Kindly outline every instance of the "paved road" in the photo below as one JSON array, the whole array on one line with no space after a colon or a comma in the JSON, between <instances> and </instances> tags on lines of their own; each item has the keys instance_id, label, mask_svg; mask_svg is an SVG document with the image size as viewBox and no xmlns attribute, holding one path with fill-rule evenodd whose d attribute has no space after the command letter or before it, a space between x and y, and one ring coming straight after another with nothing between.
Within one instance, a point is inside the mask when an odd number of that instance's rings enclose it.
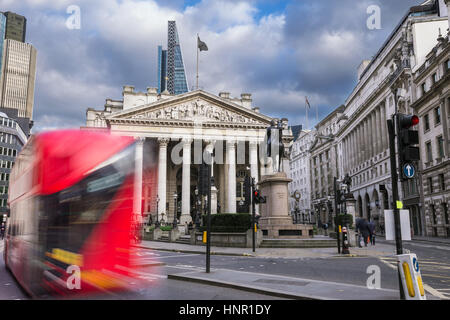
<instances>
[{"instance_id":1,"label":"paved road","mask_svg":"<svg viewBox=\"0 0 450 320\"><path fill-rule=\"evenodd\" d=\"M89 297L92 299L133 299L138 300L142 299L149 300L275 300L284 300L280 298L276 298L262 294L251 293L239 290L227 288L221 288L214 286L192 283L187 283L183 281L168 279L164 271L159 267L147 267L141 271L142 278L146 279L149 283L148 287L139 289L133 292L123 293L116 295L99 295ZM3 257L3 241L0 241L0 300L24 300L29 299L28 295L24 292L11 274L5 268Z\"/></svg>"},{"instance_id":2,"label":"paved road","mask_svg":"<svg viewBox=\"0 0 450 320\"><path fill-rule=\"evenodd\" d=\"M23 292L18 284L15 280L13 276L5 268L3 257L3 249L4 251L3 241L0 240L0 300L6 300L4 299L13 300L19 300L28 299L27 295Z\"/></svg>"},{"instance_id":3,"label":"paved road","mask_svg":"<svg viewBox=\"0 0 450 320\"><path fill-rule=\"evenodd\" d=\"M429 293L442 299L450 299L450 246L419 242L403 242L404 253L415 253L418 258L425 289ZM392 269L396 268L396 260L392 257L384 257L379 259Z\"/></svg>"},{"instance_id":4,"label":"paved road","mask_svg":"<svg viewBox=\"0 0 450 320\"><path fill-rule=\"evenodd\" d=\"M379 267L381 272L381 288L398 290L398 282L396 265L394 256L374 257L339 257L317 258L312 257L292 259L286 258L271 258L236 256L213 256L211 258L211 268L251 272L255 273L281 275L315 280L328 281L365 286L370 275L367 271L368 267L375 265ZM139 249L138 253L143 262L150 263L160 262L164 264L157 266L148 266L140 268L141 277L151 282L148 287L117 296L97 296L98 299L165 299L211 300L222 299L226 300L273 299L269 296L232 289L167 279L168 274L183 273L187 271L205 271L205 255L162 251L158 250ZM443 299L450 299L450 246L421 243L404 243L405 254L409 250L417 254L419 261L424 282L427 293ZM4 268L3 259L0 259L0 299L27 299L26 295L22 292L12 277ZM4 249L1 244L0 252Z\"/></svg>"},{"instance_id":5,"label":"paved road","mask_svg":"<svg viewBox=\"0 0 450 320\"><path fill-rule=\"evenodd\" d=\"M381 272L381 288L398 290L398 282L396 260L395 256L369 257L357 257L299 258L295 259L283 258L275 258L216 256L212 255L211 260L211 268L215 268L289 276L324 281L330 281L365 286L370 275L367 271L369 266L377 265ZM450 299L450 246L431 244L420 242L404 242L404 253L414 252L418 257L426 293L442 299ZM155 261L162 261L166 262L166 267L162 269L165 274L185 272L189 270L205 271L205 254L186 254L143 249L140 251L143 256L147 255L147 259ZM394 246L392 243L392 252L395 252Z\"/></svg>"}]
</instances>

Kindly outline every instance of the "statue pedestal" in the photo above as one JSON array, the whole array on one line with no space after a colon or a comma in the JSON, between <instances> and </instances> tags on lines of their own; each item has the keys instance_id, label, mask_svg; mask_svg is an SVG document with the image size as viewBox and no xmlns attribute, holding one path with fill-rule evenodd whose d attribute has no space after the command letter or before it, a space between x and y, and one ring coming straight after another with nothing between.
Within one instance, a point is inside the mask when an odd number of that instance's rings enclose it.
<instances>
[{"instance_id":1,"label":"statue pedestal","mask_svg":"<svg viewBox=\"0 0 450 320\"><path fill-rule=\"evenodd\" d=\"M264 237L269 238L285 238L290 239L313 238L313 228L311 225L297 224L293 224L292 218L289 214L288 191L288 185L291 181L284 172L280 172L271 175L263 176L261 180L258 184L261 191L261 195L266 197L266 204L260 204L261 217L259 221L259 225Z\"/></svg>"}]
</instances>

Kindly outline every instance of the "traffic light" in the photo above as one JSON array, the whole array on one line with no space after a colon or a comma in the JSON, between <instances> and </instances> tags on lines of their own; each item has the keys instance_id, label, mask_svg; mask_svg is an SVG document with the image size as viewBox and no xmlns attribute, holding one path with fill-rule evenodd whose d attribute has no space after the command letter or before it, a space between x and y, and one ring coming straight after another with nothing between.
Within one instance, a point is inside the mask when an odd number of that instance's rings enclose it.
<instances>
[{"instance_id":1,"label":"traffic light","mask_svg":"<svg viewBox=\"0 0 450 320\"><path fill-rule=\"evenodd\" d=\"M402 178L412 178L414 174L408 174L412 172L412 168L414 168L413 162L420 160L420 154L419 147L415 146L419 143L419 136L418 131L412 130L412 126L413 127L419 124L419 120L418 116L414 115L397 114L398 128L398 137L399 155L400 161L399 166L402 172ZM408 170L404 169L408 167Z\"/></svg>"},{"instance_id":2,"label":"traffic light","mask_svg":"<svg viewBox=\"0 0 450 320\"><path fill-rule=\"evenodd\" d=\"M335 200L337 204L341 204L342 202L342 195L340 190L338 188L336 191L336 195Z\"/></svg>"},{"instance_id":3,"label":"traffic light","mask_svg":"<svg viewBox=\"0 0 450 320\"><path fill-rule=\"evenodd\" d=\"M254 190L253 195L254 201L257 205L258 204L266 203L266 197L264 197L260 195L260 191L258 190Z\"/></svg>"},{"instance_id":4,"label":"traffic light","mask_svg":"<svg viewBox=\"0 0 450 320\"><path fill-rule=\"evenodd\" d=\"M244 182L244 196L245 202L248 204L252 204L250 203L251 199L251 178L250 176L246 176Z\"/></svg>"},{"instance_id":5,"label":"traffic light","mask_svg":"<svg viewBox=\"0 0 450 320\"><path fill-rule=\"evenodd\" d=\"M208 165L204 163L200 165L200 168L198 178L198 187L199 195L204 196L208 195L208 188L210 188L210 180L208 166Z\"/></svg>"}]
</instances>

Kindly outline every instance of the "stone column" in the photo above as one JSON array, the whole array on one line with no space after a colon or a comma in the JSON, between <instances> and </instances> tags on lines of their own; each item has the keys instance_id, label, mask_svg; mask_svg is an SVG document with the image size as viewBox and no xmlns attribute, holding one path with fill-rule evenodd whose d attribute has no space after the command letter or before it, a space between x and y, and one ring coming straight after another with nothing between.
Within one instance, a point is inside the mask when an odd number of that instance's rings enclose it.
<instances>
[{"instance_id":1,"label":"stone column","mask_svg":"<svg viewBox=\"0 0 450 320\"><path fill-rule=\"evenodd\" d=\"M374 151L375 137L376 133L375 130L374 121L373 112L369 114L368 119L369 130L368 134L369 142L369 154L368 158L369 160L373 157L375 152Z\"/></svg>"},{"instance_id":2,"label":"stone column","mask_svg":"<svg viewBox=\"0 0 450 320\"><path fill-rule=\"evenodd\" d=\"M443 133L444 147L444 157L449 157L450 153L449 147L448 128L448 117L447 110L449 110L449 99L448 97L441 99L441 121L444 134Z\"/></svg>"},{"instance_id":3,"label":"stone column","mask_svg":"<svg viewBox=\"0 0 450 320\"><path fill-rule=\"evenodd\" d=\"M160 201L159 200L158 213L161 219L161 213L165 213L164 217L167 223L166 201L167 202L166 196L167 180L167 147L169 142L169 138L158 138L159 148L158 174L158 194Z\"/></svg>"},{"instance_id":4,"label":"stone column","mask_svg":"<svg viewBox=\"0 0 450 320\"><path fill-rule=\"evenodd\" d=\"M251 177L255 179L255 184L256 186L259 181L258 172L258 156L257 158L258 150L258 146L257 142L249 142L249 159L250 165ZM255 210L256 214L259 214L259 205L255 205Z\"/></svg>"},{"instance_id":5,"label":"stone column","mask_svg":"<svg viewBox=\"0 0 450 320\"><path fill-rule=\"evenodd\" d=\"M354 131L353 129L350 133L350 151L348 156L350 157L349 169L349 173L353 167L355 153L354 148Z\"/></svg>"},{"instance_id":6,"label":"stone column","mask_svg":"<svg viewBox=\"0 0 450 320\"><path fill-rule=\"evenodd\" d=\"M364 162L368 159L369 149L369 143L368 127L368 123L367 118L364 118L363 121L363 136L362 136L364 143L363 141L364 153L363 162Z\"/></svg>"},{"instance_id":7,"label":"stone column","mask_svg":"<svg viewBox=\"0 0 450 320\"><path fill-rule=\"evenodd\" d=\"M135 216L135 221L141 223L142 223L142 203L143 169L143 147L145 138L137 138L135 153L135 165L134 188L134 195L133 208L133 212Z\"/></svg>"},{"instance_id":8,"label":"stone column","mask_svg":"<svg viewBox=\"0 0 450 320\"><path fill-rule=\"evenodd\" d=\"M192 139L185 138L187 139L183 139L183 153L182 176L182 200L180 222L181 226L184 226L186 222L189 223L193 220L190 215L190 180L191 158L191 147Z\"/></svg>"},{"instance_id":9,"label":"stone column","mask_svg":"<svg viewBox=\"0 0 450 320\"><path fill-rule=\"evenodd\" d=\"M386 105L387 104L383 103L380 110L381 118L381 130L382 144L382 148L381 146L382 152L383 152L388 149L388 138L387 129L386 110Z\"/></svg>"},{"instance_id":10,"label":"stone column","mask_svg":"<svg viewBox=\"0 0 450 320\"><path fill-rule=\"evenodd\" d=\"M359 126L358 124L357 133L357 145L356 143L357 149L357 160L355 164L355 166L357 166L362 162L363 156L363 149L362 130L362 122Z\"/></svg>"},{"instance_id":11,"label":"stone column","mask_svg":"<svg viewBox=\"0 0 450 320\"><path fill-rule=\"evenodd\" d=\"M236 208L236 145L235 141L227 141L227 148L226 153L227 151L228 173L227 198L228 209L229 213L236 213L237 209Z\"/></svg>"},{"instance_id":12,"label":"stone column","mask_svg":"<svg viewBox=\"0 0 450 320\"><path fill-rule=\"evenodd\" d=\"M382 146L382 138L381 131L382 133L380 111L380 106L377 106L376 111L376 153L377 155L381 153L382 152L381 148L382 150L381 144Z\"/></svg>"}]
</instances>

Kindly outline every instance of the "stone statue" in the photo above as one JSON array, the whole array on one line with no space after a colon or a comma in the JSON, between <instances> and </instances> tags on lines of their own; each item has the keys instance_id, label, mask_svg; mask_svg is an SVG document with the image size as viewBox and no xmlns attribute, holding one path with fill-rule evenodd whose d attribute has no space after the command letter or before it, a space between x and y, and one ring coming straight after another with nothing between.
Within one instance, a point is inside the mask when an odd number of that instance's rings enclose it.
<instances>
[{"instance_id":1,"label":"stone statue","mask_svg":"<svg viewBox=\"0 0 450 320\"><path fill-rule=\"evenodd\" d=\"M272 158L273 168L273 172L281 172L282 170L281 164L283 159L285 159L289 155L285 152L285 148L283 142L283 124L275 118L271 121L271 125L266 129L267 139L267 156ZM271 154L273 150L276 154Z\"/></svg>"}]
</instances>

